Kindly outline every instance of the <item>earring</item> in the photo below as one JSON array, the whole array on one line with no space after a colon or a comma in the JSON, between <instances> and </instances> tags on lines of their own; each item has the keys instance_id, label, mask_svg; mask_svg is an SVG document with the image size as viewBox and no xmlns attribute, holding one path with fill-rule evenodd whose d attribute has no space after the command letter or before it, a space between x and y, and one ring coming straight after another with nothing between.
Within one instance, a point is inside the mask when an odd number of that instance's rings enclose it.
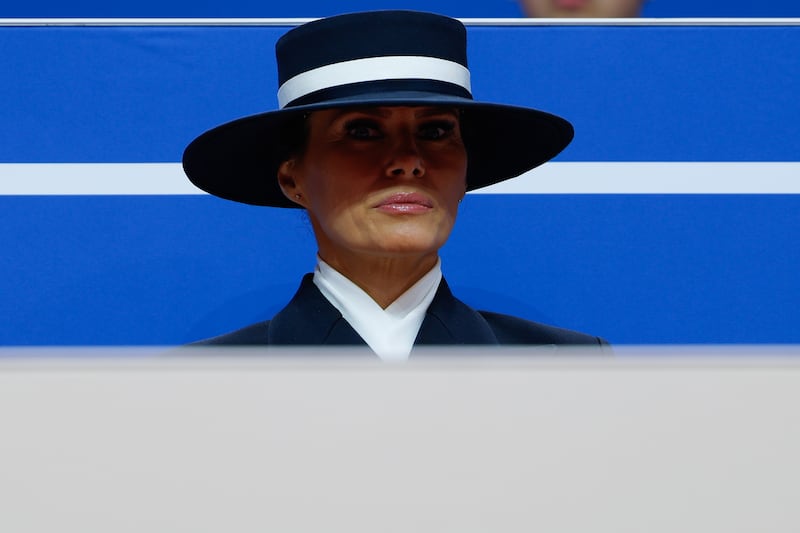
<instances>
[{"instance_id":1,"label":"earring","mask_svg":"<svg viewBox=\"0 0 800 533\"><path fill-rule=\"evenodd\" d=\"M294 197L299 200L301 198L301 194L297 193L299 194L295 194Z\"/></svg>"}]
</instances>

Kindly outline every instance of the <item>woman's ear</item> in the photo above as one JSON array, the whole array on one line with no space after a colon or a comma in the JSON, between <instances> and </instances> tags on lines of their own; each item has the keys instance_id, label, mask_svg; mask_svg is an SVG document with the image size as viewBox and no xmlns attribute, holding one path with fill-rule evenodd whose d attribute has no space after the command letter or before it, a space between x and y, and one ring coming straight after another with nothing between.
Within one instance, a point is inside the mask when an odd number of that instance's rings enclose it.
<instances>
[{"instance_id":1,"label":"woman's ear","mask_svg":"<svg viewBox=\"0 0 800 533\"><path fill-rule=\"evenodd\" d=\"M293 158L282 162L278 168L277 177L279 185L283 193L289 200L306 208L306 198L300 186L295 178L295 159Z\"/></svg>"}]
</instances>

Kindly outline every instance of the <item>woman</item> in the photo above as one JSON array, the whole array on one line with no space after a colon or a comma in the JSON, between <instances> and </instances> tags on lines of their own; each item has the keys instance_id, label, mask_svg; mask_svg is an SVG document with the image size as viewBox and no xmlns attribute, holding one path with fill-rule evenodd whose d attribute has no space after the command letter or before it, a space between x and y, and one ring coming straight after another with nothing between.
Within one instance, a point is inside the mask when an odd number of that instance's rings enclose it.
<instances>
[{"instance_id":1,"label":"woman","mask_svg":"<svg viewBox=\"0 0 800 533\"><path fill-rule=\"evenodd\" d=\"M544 18L631 18L640 16L644 0L519 0L525 16Z\"/></svg>"},{"instance_id":2,"label":"woman","mask_svg":"<svg viewBox=\"0 0 800 533\"><path fill-rule=\"evenodd\" d=\"M451 232L461 198L469 191L516 176L552 158L572 140L572 127L563 119L535 110L473 101L466 58L466 32L462 23L448 17L409 11L381 11L337 16L308 23L288 32L277 43L280 109L230 122L207 132L188 145L183 158L185 172L196 186L220 197L248 204L306 208L318 245L318 265L313 275L306 275L296 296L273 319L209 340L205 344L310 345L326 344L367 345L383 359L406 359L415 344L603 344L598 338L498 314L475 311L452 296L441 274L438 252Z\"/></svg>"}]
</instances>

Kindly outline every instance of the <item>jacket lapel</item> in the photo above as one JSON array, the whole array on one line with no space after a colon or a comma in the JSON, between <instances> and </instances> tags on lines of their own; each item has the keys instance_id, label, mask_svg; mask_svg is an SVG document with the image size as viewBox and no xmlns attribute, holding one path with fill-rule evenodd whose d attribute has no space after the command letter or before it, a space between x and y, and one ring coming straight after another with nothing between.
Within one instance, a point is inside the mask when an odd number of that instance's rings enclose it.
<instances>
[{"instance_id":1,"label":"jacket lapel","mask_svg":"<svg viewBox=\"0 0 800 533\"><path fill-rule=\"evenodd\" d=\"M312 274L306 274L297 292L287 306L274 316L270 323L268 335L268 344L290 345L367 345L364 341L341 315L337 309L322 295L314 283Z\"/></svg>"},{"instance_id":2,"label":"jacket lapel","mask_svg":"<svg viewBox=\"0 0 800 533\"><path fill-rule=\"evenodd\" d=\"M349 345L366 346L365 342L321 293L313 282L313 274L306 274L295 296L270 322L268 334L268 344L287 345ZM429 307L414 345L486 345L499 344L489 325L480 314L453 296L446 281L442 279L435 296Z\"/></svg>"},{"instance_id":3,"label":"jacket lapel","mask_svg":"<svg viewBox=\"0 0 800 533\"><path fill-rule=\"evenodd\" d=\"M442 279L436 294L429 307L414 345L467 345L471 344L484 345L499 344L490 326L480 314L453 296L446 281Z\"/></svg>"}]
</instances>

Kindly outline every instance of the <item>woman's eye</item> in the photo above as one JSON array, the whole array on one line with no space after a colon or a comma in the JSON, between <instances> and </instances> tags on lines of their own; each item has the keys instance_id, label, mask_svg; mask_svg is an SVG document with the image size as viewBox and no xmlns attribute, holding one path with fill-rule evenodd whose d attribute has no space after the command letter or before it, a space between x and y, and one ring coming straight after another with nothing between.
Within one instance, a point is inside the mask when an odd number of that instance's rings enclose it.
<instances>
[{"instance_id":1,"label":"woman's eye","mask_svg":"<svg viewBox=\"0 0 800 533\"><path fill-rule=\"evenodd\" d=\"M447 121L439 121L426 124L421 127L419 131L419 136L424 139L431 140L436 140L441 139L449 135L455 128L455 123Z\"/></svg>"},{"instance_id":2,"label":"woman's eye","mask_svg":"<svg viewBox=\"0 0 800 533\"><path fill-rule=\"evenodd\" d=\"M345 129L349 137L360 140L367 139L371 139L380 137L380 132L376 124L368 121L356 121L346 124Z\"/></svg>"}]
</instances>

